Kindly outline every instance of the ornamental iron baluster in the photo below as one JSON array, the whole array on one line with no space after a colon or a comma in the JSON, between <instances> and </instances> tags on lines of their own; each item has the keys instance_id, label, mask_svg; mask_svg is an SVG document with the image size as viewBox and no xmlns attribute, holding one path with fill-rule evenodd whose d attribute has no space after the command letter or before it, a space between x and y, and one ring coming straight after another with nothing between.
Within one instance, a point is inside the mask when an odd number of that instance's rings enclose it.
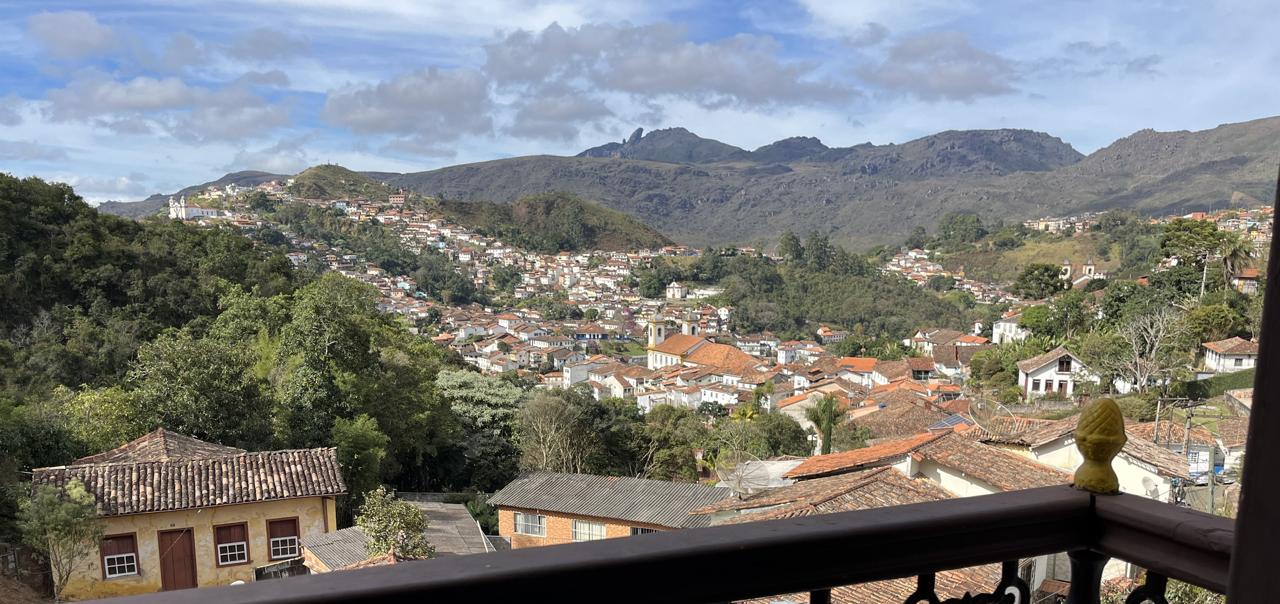
<instances>
[{"instance_id":1,"label":"ornamental iron baluster","mask_svg":"<svg viewBox=\"0 0 1280 604\"><path fill-rule=\"evenodd\" d=\"M1149 602L1153 604L1168 604L1165 594L1167 586L1167 577L1154 573L1148 571L1144 584L1136 588L1125 600L1125 604L1141 604L1145 602Z\"/></svg>"},{"instance_id":2,"label":"ornamental iron baluster","mask_svg":"<svg viewBox=\"0 0 1280 604\"><path fill-rule=\"evenodd\" d=\"M903 604L1030 604L1030 590L1028 585L1018 574L1018 560L1002 562L1001 580L991 592L974 595L967 592L961 597L940 600L936 593L936 576L932 573L919 575L917 590Z\"/></svg>"}]
</instances>

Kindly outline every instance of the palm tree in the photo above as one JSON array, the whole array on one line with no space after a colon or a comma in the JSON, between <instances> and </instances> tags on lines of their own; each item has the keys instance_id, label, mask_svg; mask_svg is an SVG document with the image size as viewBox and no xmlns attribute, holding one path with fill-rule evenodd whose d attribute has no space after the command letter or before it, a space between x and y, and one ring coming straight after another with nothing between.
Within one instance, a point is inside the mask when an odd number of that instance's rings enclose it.
<instances>
[{"instance_id":1,"label":"palm tree","mask_svg":"<svg viewBox=\"0 0 1280 604\"><path fill-rule=\"evenodd\" d=\"M1237 270L1251 265L1255 257L1255 251L1252 243L1238 234L1224 231L1218 251L1224 270L1224 277L1229 285Z\"/></svg>"},{"instance_id":2,"label":"palm tree","mask_svg":"<svg viewBox=\"0 0 1280 604\"><path fill-rule=\"evenodd\" d=\"M827 454L831 452L831 443L834 430L845 419L847 411L841 408L837 398L831 394L825 394L815 404L805 410L806 418L814 424L820 438L820 454Z\"/></svg>"}]
</instances>

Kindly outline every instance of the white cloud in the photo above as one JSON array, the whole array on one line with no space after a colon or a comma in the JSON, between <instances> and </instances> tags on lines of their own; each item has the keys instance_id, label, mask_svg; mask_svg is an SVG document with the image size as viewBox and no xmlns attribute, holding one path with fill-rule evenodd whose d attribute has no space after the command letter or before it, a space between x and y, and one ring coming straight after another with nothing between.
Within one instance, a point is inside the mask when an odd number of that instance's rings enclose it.
<instances>
[{"instance_id":1,"label":"white cloud","mask_svg":"<svg viewBox=\"0 0 1280 604\"><path fill-rule=\"evenodd\" d=\"M257 170L285 174L294 174L300 172L310 165L312 161L304 148L310 137L281 140L271 146L255 150L241 149L223 169L230 171L247 170Z\"/></svg>"},{"instance_id":2,"label":"white cloud","mask_svg":"<svg viewBox=\"0 0 1280 604\"><path fill-rule=\"evenodd\" d=\"M69 159L67 152L63 149L38 143L34 141L8 140L0 139L0 160L11 161L39 161L43 162L62 161Z\"/></svg>"},{"instance_id":3,"label":"white cloud","mask_svg":"<svg viewBox=\"0 0 1280 604\"><path fill-rule=\"evenodd\" d=\"M47 96L50 102L50 116L56 120L72 120L124 112L146 112L187 107L197 99L197 93L182 80L175 77L157 78L141 76L125 81L119 81L100 72L89 72L71 81L66 87L48 91Z\"/></svg>"},{"instance_id":4,"label":"white cloud","mask_svg":"<svg viewBox=\"0 0 1280 604\"><path fill-rule=\"evenodd\" d=\"M0 125L9 126L16 126L22 123L23 119L20 109L25 103L21 98L12 94L0 96Z\"/></svg>"},{"instance_id":5,"label":"white cloud","mask_svg":"<svg viewBox=\"0 0 1280 604\"><path fill-rule=\"evenodd\" d=\"M102 24L90 13L79 11L55 12L46 12L31 16L27 22L27 34L47 49L50 54L59 59L77 59L102 54L116 49L120 43L118 35L112 28Z\"/></svg>"},{"instance_id":6,"label":"white cloud","mask_svg":"<svg viewBox=\"0 0 1280 604\"><path fill-rule=\"evenodd\" d=\"M1007 94L1015 91L1012 83L1017 77L1017 65L1013 61L973 46L965 34L958 32L931 32L907 37L897 42L890 48L884 61L872 67L861 69L859 73L865 81L889 91L910 94L927 101L947 99L968 101L979 97Z\"/></svg>"},{"instance_id":7,"label":"white cloud","mask_svg":"<svg viewBox=\"0 0 1280 604\"><path fill-rule=\"evenodd\" d=\"M258 28L239 36L227 49L227 53L234 58L253 61L264 61L285 58L306 53L309 49L310 45L306 38L286 32L263 28Z\"/></svg>"},{"instance_id":8,"label":"white cloud","mask_svg":"<svg viewBox=\"0 0 1280 604\"><path fill-rule=\"evenodd\" d=\"M48 91L47 115L54 121L89 121L119 134L146 134L158 127L183 140L197 142L222 139L235 140L259 137L290 123L289 111L284 105L270 103L246 89L247 82L259 79L260 74L249 74L247 78L217 89L194 87L176 77L159 78L140 76L121 81L99 72L85 72L62 88ZM279 81L281 75L268 75L265 79Z\"/></svg>"},{"instance_id":9,"label":"white cloud","mask_svg":"<svg viewBox=\"0 0 1280 604\"><path fill-rule=\"evenodd\" d=\"M490 114L492 108L487 81L479 72L467 69L447 70L428 68L405 73L374 85L349 87L331 92L324 105L323 115L326 120L358 133L394 135L401 138L419 137L423 140L446 143L468 134L487 134L492 131L493 123Z\"/></svg>"},{"instance_id":10,"label":"white cloud","mask_svg":"<svg viewBox=\"0 0 1280 604\"><path fill-rule=\"evenodd\" d=\"M740 35L713 42L690 42L683 27L668 23L645 26L586 25L567 29L554 23L540 32L518 31L507 35L500 42L486 46L486 71L498 85L539 87L553 84L558 87L586 85L603 91L618 91L649 98L667 95L696 101L710 107L736 105L756 107L786 103L803 105L845 102L857 96L856 91L844 84L815 76L816 63L780 59L781 47L774 39L762 36Z\"/></svg>"},{"instance_id":11,"label":"white cloud","mask_svg":"<svg viewBox=\"0 0 1280 604\"><path fill-rule=\"evenodd\" d=\"M129 176L105 177L99 177L76 175L70 175L54 176L53 180L71 185L83 198L96 200L107 199L123 199L143 196L147 194L147 177L136 172L131 172Z\"/></svg>"}]
</instances>

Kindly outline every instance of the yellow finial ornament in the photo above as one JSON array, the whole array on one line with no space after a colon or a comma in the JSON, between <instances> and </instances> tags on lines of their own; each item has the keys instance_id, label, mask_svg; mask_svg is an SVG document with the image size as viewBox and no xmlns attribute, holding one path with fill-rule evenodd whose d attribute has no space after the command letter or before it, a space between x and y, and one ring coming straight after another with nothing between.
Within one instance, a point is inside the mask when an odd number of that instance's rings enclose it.
<instances>
[{"instance_id":1,"label":"yellow finial ornament","mask_svg":"<svg viewBox=\"0 0 1280 604\"><path fill-rule=\"evenodd\" d=\"M1118 478L1111 465L1112 461L1127 441L1122 414L1116 402L1108 397L1092 402L1081 414L1075 433L1076 446L1085 460L1075 473L1074 488L1101 494L1110 494L1119 492Z\"/></svg>"}]
</instances>

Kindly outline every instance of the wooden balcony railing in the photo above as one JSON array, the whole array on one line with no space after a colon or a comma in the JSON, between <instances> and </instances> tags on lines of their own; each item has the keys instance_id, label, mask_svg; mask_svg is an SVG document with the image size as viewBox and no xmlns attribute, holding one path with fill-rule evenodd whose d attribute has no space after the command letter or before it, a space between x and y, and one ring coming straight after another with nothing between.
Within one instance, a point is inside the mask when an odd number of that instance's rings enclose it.
<instances>
[{"instance_id":1,"label":"wooden balcony railing","mask_svg":"<svg viewBox=\"0 0 1280 604\"><path fill-rule=\"evenodd\" d=\"M1173 578L1225 593L1234 529L1234 521L1130 495L1096 495L1062 486L878 509L660 533L600 541L440 559L232 586L173 592L111 600L115 604L199 604L231 602L249 604L508 602L714 603L809 591L812 604L828 602L830 588L872 581L918 576L926 592L913 602L930 602L933 573L990 563L1006 562L1001 588L1027 591L1016 575L1018 559L1069 551L1073 578L1069 603L1097 602L1103 564L1112 556L1148 569L1148 582L1162 587L1163 578ZM1017 602L1012 596L1006 599L978 599L974 602Z\"/></svg>"}]
</instances>

